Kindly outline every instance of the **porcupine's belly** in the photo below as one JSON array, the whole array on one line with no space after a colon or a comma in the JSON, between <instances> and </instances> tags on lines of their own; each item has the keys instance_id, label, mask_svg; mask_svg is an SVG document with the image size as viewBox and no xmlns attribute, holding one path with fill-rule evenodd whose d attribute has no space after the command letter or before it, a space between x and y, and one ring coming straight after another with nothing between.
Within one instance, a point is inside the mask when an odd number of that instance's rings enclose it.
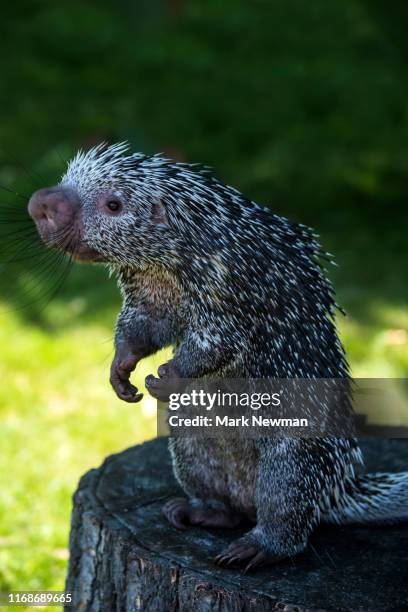
<instances>
[{"instance_id":1,"label":"porcupine's belly","mask_svg":"<svg viewBox=\"0 0 408 612\"><path fill-rule=\"evenodd\" d=\"M215 437L202 439L184 438L171 438L170 444L176 476L188 494L198 498L205 502L217 501L223 503L253 520L256 518L255 497L255 490L257 475L258 454L253 441L243 439Z\"/></svg>"}]
</instances>

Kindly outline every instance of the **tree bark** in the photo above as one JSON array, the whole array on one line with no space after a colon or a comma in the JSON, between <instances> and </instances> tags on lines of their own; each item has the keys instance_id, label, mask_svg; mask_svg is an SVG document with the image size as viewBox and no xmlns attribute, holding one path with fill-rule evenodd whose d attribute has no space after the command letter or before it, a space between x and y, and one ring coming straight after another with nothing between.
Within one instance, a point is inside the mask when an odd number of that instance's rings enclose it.
<instances>
[{"instance_id":1,"label":"tree bark","mask_svg":"<svg viewBox=\"0 0 408 612\"><path fill-rule=\"evenodd\" d=\"M385 610L408 609L407 569L408 527L403 525L388 528L338 527L323 526L318 529L306 553L287 562L245 576L238 570L217 568L212 560L241 530L195 529L180 532L174 529L160 516L161 507L168 498L182 494L172 474L166 440L160 439L137 446L107 458L101 467L87 473L81 480L74 498L70 543L71 554L66 589L73 594L74 610L132 612L137 610L156 611L209 612L294 610ZM363 443L369 469L400 471L408 468L408 440L372 440Z\"/></svg>"}]
</instances>

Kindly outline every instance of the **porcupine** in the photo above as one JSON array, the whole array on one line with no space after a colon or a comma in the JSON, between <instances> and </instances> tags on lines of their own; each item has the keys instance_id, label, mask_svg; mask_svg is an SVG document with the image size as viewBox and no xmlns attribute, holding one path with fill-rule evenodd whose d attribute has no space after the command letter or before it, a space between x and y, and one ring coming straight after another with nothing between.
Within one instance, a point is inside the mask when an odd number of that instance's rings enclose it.
<instances>
[{"instance_id":1,"label":"porcupine","mask_svg":"<svg viewBox=\"0 0 408 612\"><path fill-rule=\"evenodd\" d=\"M46 245L66 250L79 260L108 263L116 275L124 302L116 323L115 350L110 381L120 399L135 403L143 397L130 382L130 376L139 361L168 345L176 346L171 360L158 369L159 377L147 376L146 387L153 397L161 397L171 377L194 378L209 376L236 378L349 378L346 356L336 333L334 293L319 260L323 251L309 228L275 215L214 177L206 167L175 162L158 155L129 154L127 144L101 145L75 156L58 186L38 191L30 199L29 210ZM253 528L226 548L215 560L220 564L245 564L247 569L295 555L306 548L310 534L320 521L340 523L385 523L408 519L408 473L355 475L354 464L363 462L356 439L327 437L300 439L290 438L231 439L225 445L208 438L172 438L169 443L175 474L187 497L168 501L162 511L173 526L182 529L194 524L204 527L235 527L245 518L253 522Z\"/></svg>"}]
</instances>

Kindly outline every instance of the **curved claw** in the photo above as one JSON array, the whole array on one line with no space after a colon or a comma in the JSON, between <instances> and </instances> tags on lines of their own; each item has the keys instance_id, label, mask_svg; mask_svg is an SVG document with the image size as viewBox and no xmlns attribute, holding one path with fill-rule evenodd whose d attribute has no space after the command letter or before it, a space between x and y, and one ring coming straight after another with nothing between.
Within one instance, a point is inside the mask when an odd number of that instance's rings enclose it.
<instances>
[{"instance_id":1,"label":"curved claw","mask_svg":"<svg viewBox=\"0 0 408 612\"><path fill-rule=\"evenodd\" d=\"M243 561L248 561L244 571L245 574L252 570L264 565L275 563L286 558L283 556L270 554L257 545L243 539L233 543L225 550L215 557L214 562L219 565L228 567L236 565L242 565Z\"/></svg>"},{"instance_id":2,"label":"curved claw","mask_svg":"<svg viewBox=\"0 0 408 612\"><path fill-rule=\"evenodd\" d=\"M188 526L189 505L187 500L183 498L176 498L171 500L164 505L162 509L162 513L164 517L168 520L170 524L180 530L186 530Z\"/></svg>"},{"instance_id":3,"label":"curved claw","mask_svg":"<svg viewBox=\"0 0 408 612\"><path fill-rule=\"evenodd\" d=\"M220 554L215 558L215 562L219 565L228 565L239 564L243 561L257 553L257 549L252 546L250 547L243 545L235 543L228 548Z\"/></svg>"},{"instance_id":4,"label":"curved claw","mask_svg":"<svg viewBox=\"0 0 408 612\"><path fill-rule=\"evenodd\" d=\"M252 558L245 568L243 573L246 574L250 571L258 567L270 564L279 562L279 561L284 559L284 556L277 556L271 555L261 550L256 556Z\"/></svg>"},{"instance_id":5,"label":"curved claw","mask_svg":"<svg viewBox=\"0 0 408 612\"><path fill-rule=\"evenodd\" d=\"M171 379L165 378L157 378L152 375L148 375L145 380L145 385L150 394L156 399L160 401L167 402L169 399L169 397L173 391L174 383L172 384Z\"/></svg>"},{"instance_id":6,"label":"curved claw","mask_svg":"<svg viewBox=\"0 0 408 612\"><path fill-rule=\"evenodd\" d=\"M145 386L151 396L160 401L167 401L168 398L163 388L163 384L161 379L157 378L150 374L145 379Z\"/></svg>"},{"instance_id":7,"label":"curved claw","mask_svg":"<svg viewBox=\"0 0 408 612\"><path fill-rule=\"evenodd\" d=\"M167 402L171 394L180 391L180 375L172 360L159 366L158 371L159 378L152 375L148 375L145 380L145 385L151 395L159 401Z\"/></svg>"}]
</instances>

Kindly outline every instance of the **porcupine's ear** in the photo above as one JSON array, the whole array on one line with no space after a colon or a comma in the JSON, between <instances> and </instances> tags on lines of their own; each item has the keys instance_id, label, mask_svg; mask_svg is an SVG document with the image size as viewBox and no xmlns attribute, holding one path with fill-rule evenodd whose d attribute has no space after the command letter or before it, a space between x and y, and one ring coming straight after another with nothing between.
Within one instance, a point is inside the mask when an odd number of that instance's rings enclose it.
<instances>
[{"instance_id":1,"label":"porcupine's ear","mask_svg":"<svg viewBox=\"0 0 408 612\"><path fill-rule=\"evenodd\" d=\"M156 226L159 227L168 228L169 225L165 208L161 199L155 198L152 203L151 208L151 219Z\"/></svg>"}]
</instances>

